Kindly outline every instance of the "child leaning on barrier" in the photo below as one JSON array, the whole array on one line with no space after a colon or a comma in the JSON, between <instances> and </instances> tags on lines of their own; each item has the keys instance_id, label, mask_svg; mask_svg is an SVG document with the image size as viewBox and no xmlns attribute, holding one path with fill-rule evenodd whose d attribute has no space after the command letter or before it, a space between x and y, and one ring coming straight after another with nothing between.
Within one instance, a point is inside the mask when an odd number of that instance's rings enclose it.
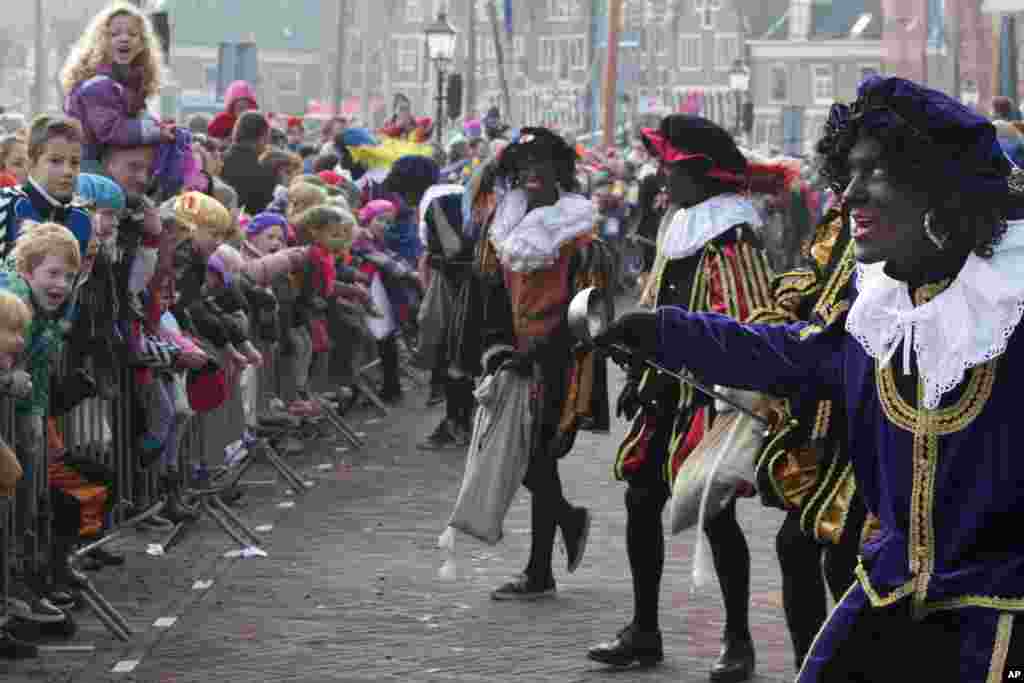
<instances>
[{"instance_id":1,"label":"child leaning on barrier","mask_svg":"<svg viewBox=\"0 0 1024 683\"><path fill-rule=\"evenodd\" d=\"M238 365L260 362L260 358L244 332L212 302L208 285L210 259L221 244L234 240L240 235L239 228L227 209L215 199L197 192L187 192L164 206L170 209L170 218L179 232L180 241L176 251L175 266L177 299L172 306L175 317L185 332L208 341L229 360Z\"/></svg>"},{"instance_id":2,"label":"child leaning on barrier","mask_svg":"<svg viewBox=\"0 0 1024 683\"><path fill-rule=\"evenodd\" d=\"M274 343L280 341L281 333L279 326L280 306L278 293L291 287L287 276L302 269L309 260L309 247L285 247L284 236L288 227L286 219L281 215L267 212L255 215L246 225L246 239L239 250L243 264L241 268L243 289L249 301L252 337L264 343ZM294 303L294 296L285 291L284 296Z\"/></svg>"},{"instance_id":3,"label":"child leaning on barrier","mask_svg":"<svg viewBox=\"0 0 1024 683\"><path fill-rule=\"evenodd\" d=\"M309 388L308 383L313 353L327 352L329 348L326 315L328 308L328 300L348 294L346 288L336 280L336 263L339 255L346 253L350 247L356 222L351 213L328 205L320 205L309 209L295 217L294 224L298 244L310 247L309 258L301 278L296 305L296 320L305 319L309 345L304 348L305 339L296 339L295 366L296 386L300 399L306 400ZM300 327L292 327L296 337L303 335Z\"/></svg>"},{"instance_id":4,"label":"child leaning on barrier","mask_svg":"<svg viewBox=\"0 0 1024 683\"><path fill-rule=\"evenodd\" d=\"M119 219L126 207L126 198L119 185L107 177L84 173L79 175L76 193L79 202L92 217L92 238L85 257L76 295L76 313L70 339L71 367L83 367L85 358L92 358L93 372L100 397L109 400L115 398L118 392L114 363L116 356L113 337L118 316L117 264L116 242Z\"/></svg>"},{"instance_id":5,"label":"child leaning on barrier","mask_svg":"<svg viewBox=\"0 0 1024 683\"><path fill-rule=\"evenodd\" d=\"M32 390L27 396L14 401L16 443L24 475L17 488L16 511L16 528L19 535L29 535L48 492L40 486L45 461L44 418L50 407L51 357L62 351L65 329L63 315L81 265L81 252L75 236L65 227L54 223L24 222L12 253L14 270L3 272L3 288L16 296L29 306L33 316L25 331L25 364L31 378ZM66 408L88 395L90 379L78 373L53 394ZM42 619L63 621L63 613L39 595L41 586L26 586L25 600Z\"/></svg>"},{"instance_id":6,"label":"child leaning on barrier","mask_svg":"<svg viewBox=\"0 0 1024 683\"><path fill-rule=\"evenodd\" d=\"M197 512L182 500L182 481L178 463L179 435L184 424L178 417L175 401L175 374L180 371L201 369L209 364L210 359L201 348L178 329L169 310L174 297L174 282L166 279L159 290L151 290L152 304L158 322L154 331L157 337L174 350L161 366L151 365L153 380L142 386L142 397L146 419L146 431L139 437L138 454L142 467L148 467L159 458L160 470L160 487L167 497L162 516L175 524L195 519Z\"/></svg>"},{"instance_id":7,"label":"child leaning on barrier","mask_svg":"<svg viewBox=\"0 0 1024 683\"><path fill-rule=\"evenodd\" d=\"M31 378L24 371L14 369L25 349L25 333L32 320L32 311L28 304L11 292L0 290L0 393L16 396L27 396L32 390ZM14 450L0 438L0 498L9 498L14 497L16 484L23 477L23 471Z\"/></svg>"}]
</instances>

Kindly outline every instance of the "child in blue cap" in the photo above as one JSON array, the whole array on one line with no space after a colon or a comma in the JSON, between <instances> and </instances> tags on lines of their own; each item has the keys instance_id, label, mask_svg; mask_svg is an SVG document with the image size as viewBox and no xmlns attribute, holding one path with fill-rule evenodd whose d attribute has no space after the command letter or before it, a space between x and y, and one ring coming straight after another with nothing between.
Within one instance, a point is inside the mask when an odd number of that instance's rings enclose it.
<instances>
[{"instance_id":1,"label":"child in blue cap","mask_svg":"<svg viewBox=\"0 0 1024 683\"><path fill-rule=\"evenodd\" d=\"M116 241L117 227L122 213L126 207L126 197L121 187L114 181L104 176L83 173L78 176L76 187L76 203L86 210L92 220L92 237L87 249L79 284L75 297L78 307L71 338L72 357L77 359L76 367L81 367L85 357L92 357L99 396L109 400L117 396L116 375L111 361L115 356L112 341L119 309L115 259L112 249Z\"/></svg>"}]
</instances>

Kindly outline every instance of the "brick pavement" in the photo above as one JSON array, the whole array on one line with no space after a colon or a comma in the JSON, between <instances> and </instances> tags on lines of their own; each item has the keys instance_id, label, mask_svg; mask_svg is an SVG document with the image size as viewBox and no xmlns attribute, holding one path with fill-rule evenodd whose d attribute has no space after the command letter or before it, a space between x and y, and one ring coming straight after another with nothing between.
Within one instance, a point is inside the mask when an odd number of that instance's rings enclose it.
<instances>
[{"instance_id":1,"label":"brick pavement","mask_svg":"<svg viewBox=\"0 0 1024 683\"><path fill-rule=\"evenodd\" d=\"M611 479L612 452L626 425L617 423L611 436L582 435L573 454L561 462L567 497L574 503L590 506L596 515L586 559L575 575L564 573L564 555L556 555L557 599L529 604L491 602L488 591L523 568L528 550L528 494L521 490L506 522L506 540L492 548L460 536L457 543L459 577L452 583L438 580L443 557L435 545L449 513L462 476L462 454L419 453L413 446L437 421L441 409L422 410L423 396L413 395L387 420L360 423L369 436L365 450L343 454L345 465L319 475L319 483L290 509L278 509L280 488L253 489L241 514L255 524L274 523L266 542L267 558L228 560L219 556L233 545L207 521L166 558L145 556L146 538L129 537L122 547L131 554L126 568L101 575L98 581L140 633L130 645L112 641L88 613L80 617L82 633L74 642L95 642L95 655L45 655L34 661L0 664L0 674L6 681L135 681L145 683L284 681L601 681L606 680L707 681L707 671L718 650L723 617L717 585L691 596L689 575L694 532L669 540L663 593L662 625L667 653L664 665L654 670L613 673L585 659L586 647L613 635L631 616L631 587L624 547L623 486ZM792 679L792 655L781 609L774 537L782 516L751 499L740 503L740 518L750 543L753 564L752 613L760 682ZM117 661L139 660L131 673L110 673ZM151 626L161 616L179 617L169 629ZM196 579L214 579L210 590L190 590ZM316 454L297 458L311 474Z\"/></svg>"}]
</instances>

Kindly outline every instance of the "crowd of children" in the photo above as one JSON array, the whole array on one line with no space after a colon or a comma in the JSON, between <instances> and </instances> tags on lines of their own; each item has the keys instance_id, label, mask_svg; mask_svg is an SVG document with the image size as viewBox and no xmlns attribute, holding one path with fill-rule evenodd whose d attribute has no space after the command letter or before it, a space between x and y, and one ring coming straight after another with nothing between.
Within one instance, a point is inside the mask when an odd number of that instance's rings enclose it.
<instances>
[{"instance_id":1,"label":"crowd of children","mask_svg":"<svg viewBox=\"0 0 1024 683\"><path fill-rule=\"evenodd\" d=\"M376 393L384 402L400 399L399 347L403 333L412 341L421 290L416 239L416 202L439 173L432 159L414 159L385 183L356 184L333 148L315 156L309 175L293 138L274 134L248 85L232 86L229 108L202 130L186 129L150 114L145 101L160 89L163 69L160 47L148 18L133 4L116 2L93 19L63 68L64 113L41 115L0 140L0 389L13 404L16 430L0 448L0 494L14 498L14 580L6 611L17 621L45 624L68 636L74 629L67 611L74 603L79 569L122 563L124 558L100 547L73 565L68 558L85 533L100 537L113 522L142 512L137 504L114 517L116 506L140 497L115 488L126 479L108 465L130 460L136 488L155 470L164 507L144 523L164 527L196 519L196 510L186 500L179 448L191 415L217 408L238 391L248 429L255 426L261 405L260 369L272 355L281 357L283 412L307 418L322 408L313 398L310 377L317 359L341 356L351 379L368 360L358 354L379 354L383 381ZM75 411L105 422L108 414L131 416L107 426L119 435L129 431L130 452L104 461L63 445L75 441L62 417ZM265 206L239 205L239 198L263 196L245 177L225 178L234 146L259 155L260 182L272 179ZM35 650L6 627L0 630L0 656L31 656ZM101 407L112 400L128 410ZM427 184L413 182L425 171Z\"/></svg>"}]
</instances>

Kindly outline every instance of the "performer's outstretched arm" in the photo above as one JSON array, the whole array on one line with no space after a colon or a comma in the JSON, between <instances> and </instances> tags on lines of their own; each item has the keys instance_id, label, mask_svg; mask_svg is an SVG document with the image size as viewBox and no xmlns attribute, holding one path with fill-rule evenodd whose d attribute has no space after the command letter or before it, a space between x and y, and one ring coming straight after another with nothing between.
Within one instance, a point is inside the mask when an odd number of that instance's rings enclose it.
<instances>
[{"instance_id":1,"label":"performer's outstretched arm","mask_svg":"<svg viewBox=\"0 0 1024 683\"><path fill-rule=\"evenodd\" d=\"M842 351L845 336L840 329L820 334L810 334L806 324L774 325L743 324L724 315L692 313L680 307L662 307L656 314L656 357L661 364L671 370L690 369L711 383L785 396L806 392L826 394L839 390L841 383Z\"/></svg>"},{"instance_id":2,"label":"performer's outstretched arm","mask_svg":"<svg viewBox=\"0 0 1024 683\"><path fill-rule=\"evenodd\" d=\"M703 382L783 396L804 395L828 397L842 390L843 348L849 341L841 326L821 332L803 322L784 325L744 324L724 315L691 312L683 308L669 306L652 313L630 313L617 320L597 341L599 345L621 344L657 361L669 370L678 371L684 368L693 371Z\"/></svg>"}]
</instances>

